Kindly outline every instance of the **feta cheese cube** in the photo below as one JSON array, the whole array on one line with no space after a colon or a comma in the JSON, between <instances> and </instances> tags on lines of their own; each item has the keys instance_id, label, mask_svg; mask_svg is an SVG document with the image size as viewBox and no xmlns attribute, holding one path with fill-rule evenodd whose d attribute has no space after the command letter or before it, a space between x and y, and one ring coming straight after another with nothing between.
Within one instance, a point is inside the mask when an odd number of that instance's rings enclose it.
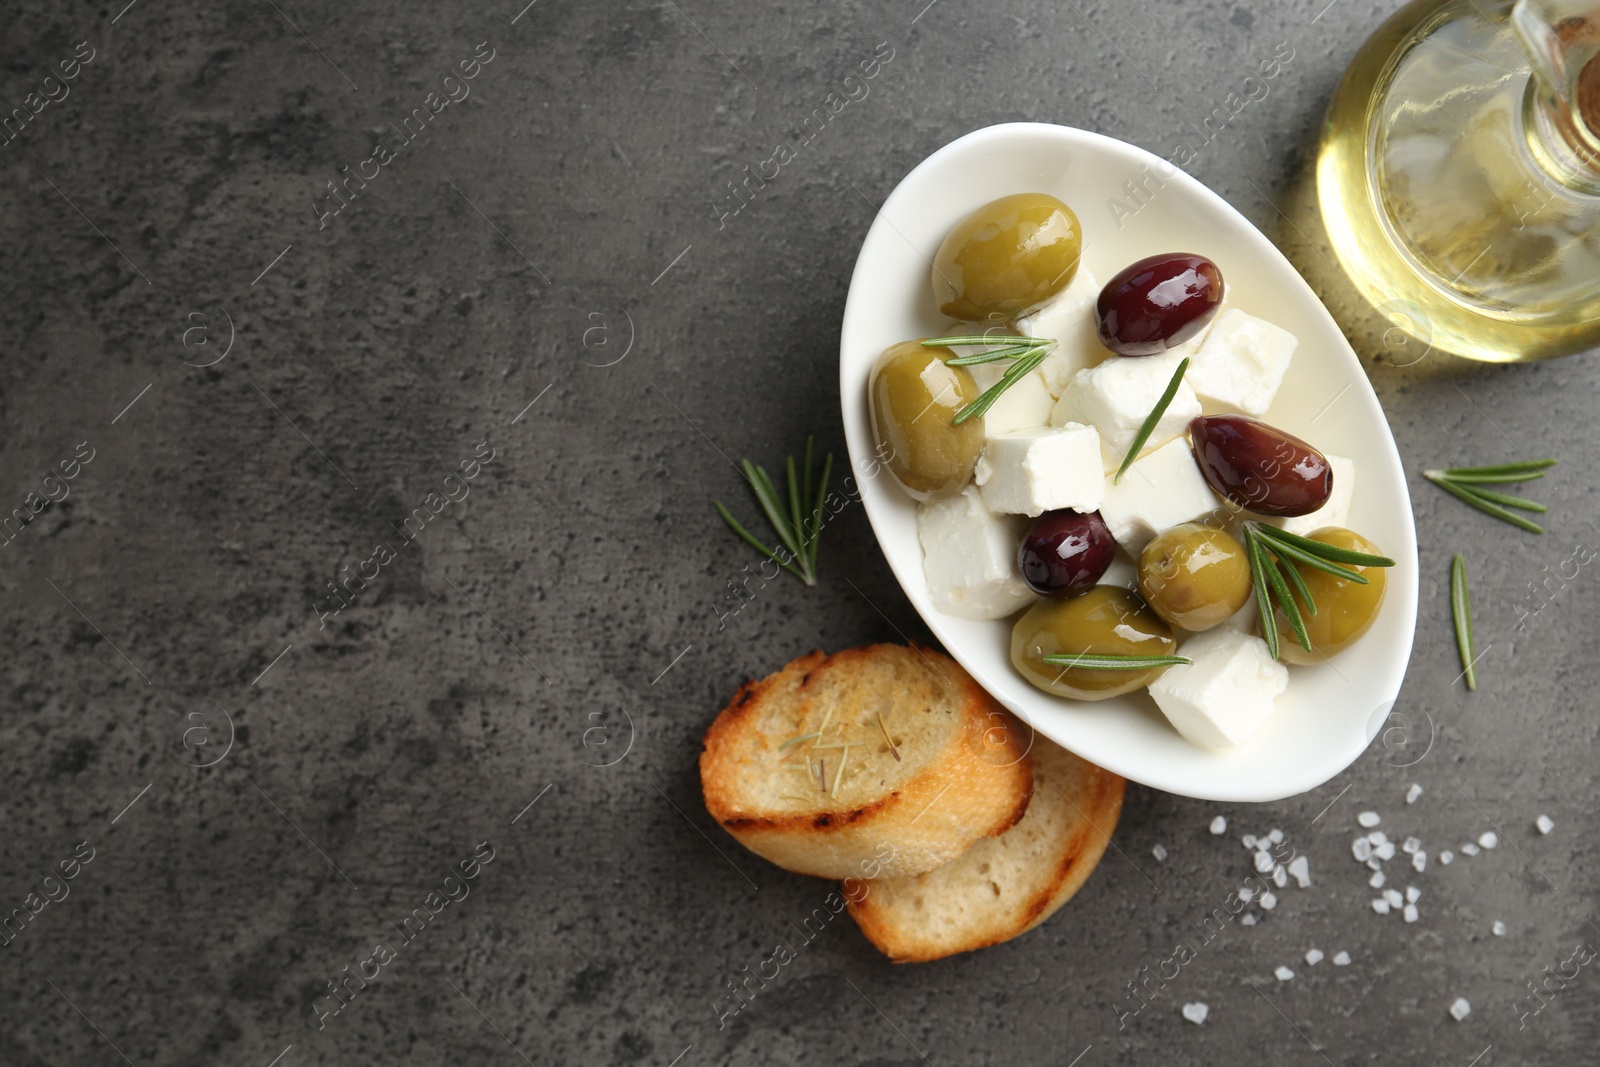
<instances>
[{"instance_id":1,"label":"feta cheese cube","mask_svg":"<svg viewBox=\"0 0 1600 1067\"><path fill-rule=\"evenodd\" d=\"M1135 559L1156 534L1172 526L1206 516L1218 508L1219 500L1204 479L1186 439L1179 437L1134 463L1118 482L1107 479L1099 509L1115 540Z\"/></svg>"},{"instance_id":2,"label":"feta cheese cube","mask_svg":"<svg viewBox=\"0 0 1600 1067\"><path fill-rule=\"evenodd\" d=\"M1294 335L1266 321L1232 307L1219 314L1212 324L1208 336L1195 355L1186 376L1196 394L1209 409L1260 416L1267 411L1282 382L1298 343Z\"/></svg>"},{"instance_id":3,"label":"feta cheese cube","mask_svg":"<svg viewBox=\"0 0 1600 1067\"><path fill-rule=\"evenodd\" d=\"M1179 648L1179 654L1194 661L1190 664L1170 667L1148 688L1151 696L1179 733L1191 742L1210 748L1223 748L1239 744L1256 731L1272 713L1276 697L1288 687L1288 669L1271 657L1262 639L1227 628L1217 628L1189 637Z\"/></svg>"},{"instance_id":4,"label":"feta cheese cube","mask_svg":"<svg viewBox=\"0 0 1600 1067\"><path fill-rule=\"evenodd\" d=\"M1308 515L1268 520L1286 531L1308 537L1317 530L1330 526L1348 527L1349 512L1353 496L1355 465L1352 460L1328 454L1327 458L1334 478L1329 499L1322 507Z\"/></svg>"},{"instance_id":5,"label":"feta cheese cube","mask_svg":"<svg viewBox=\"0 0 1600 1067\"><path fill-rule=\"evenodd\" d=\"M1178 349L1163 355L1113 358L1074 374L1061 394L1050 419L1055 426L1073 422L1087 423L1099 430L1106 449L1105 461L1107 470L1117 468L1133 440L1165 390L1183 355ZM1201 405L1192 388L1184 381L1146 442L1146 448L1155 448L1183 434L1192 419L1201 414Z\"/></svg>"},{"instance_id":6,"label":"feta cheese cube","mask_svg":"<svg viewBox=\"0 0 1600 1067\"><path fill-rule=\"evenodd\" d=\"M990 437L976 465L974 480L981 489L985 505L995 512L1036 516L1047 510L1070 508L1083 512L1099 509L1106 484L1100 464L1100 441L1094 428L1071 423L1062 427L1023 429Z\"/></svg>"},{"instance_id":7,"label":"feta cheese cube","mask_svg":"<svg viewBox=\"0 0 1600 1067\"><path fill-rule=\"evenodd\" d=\"M1136 592L1138 588L1138 573L1137 564L1119 552L1114 558L1106 571L1096 583L1100 585L1114 585Z\"/></svg>"},{"instance_id":8,"label":"feta cheese cube","mask_svg":"<svg viewBox=\"0 0 1600 1067\"><path fill-rule=\"evenodd\" d=\"M1047 426L1055 401L1041 373L1036 369L1013 383L982 416L986 438L991 438L1014 430ZM1012 365L1012 361L1005 360L992 363L972 365L967 368L981 392L997 383Z\"/></svg>"},{"instance_id":9,"label":"feta cheese cube","mask_svg":"<svg viewBox=\"0 0 1600 1067\"><path fill-rule=\"evenodd\" d=\"M919 505L917 516L918 535L924 552L924 568L931 598L936 608L954 616L976 619L1000 619L1026 606L1035 598L1016 572L1016 556L1022 532L1018 520L990 512L976 487L968 486L960 495Z\"/></svg>"},{"instance_id":10,"label":"feta cheese cube","mask_svg":"<svg viewBox=\"0 0 1600 1067\"><path fill-rule=\"evenodd\" d=\"M1025 336L1054 339L1058 343L1038 368L1053 398L1058 397L1074 373L1104 360L1110 354L1098 341L1096 304L1101 285L1086 265L1080 264L1072 282L1060 293L1031 314L1017 321L1016 328Z\"/></svg>"}]
</instances>

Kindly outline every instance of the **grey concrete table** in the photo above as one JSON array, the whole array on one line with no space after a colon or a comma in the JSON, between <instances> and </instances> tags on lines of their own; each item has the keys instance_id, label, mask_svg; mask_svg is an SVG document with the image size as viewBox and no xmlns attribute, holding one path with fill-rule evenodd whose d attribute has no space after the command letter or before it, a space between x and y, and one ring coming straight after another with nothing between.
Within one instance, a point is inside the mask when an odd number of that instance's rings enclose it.
<instances>
[{"instance_id":1,"label":"grey concrete table","mask_svg":"<svg viewBox=\"0 0 1600 1067\"><path fill-rule=\"evenodd\" d=\"M0 558L4 602L0 1065L590 1064L1575 1064L1595 1061L1600 975L1574 946L1595 945L1595 570L1568 562L1596 545L1599 376L1592 357L1504 370L1422 354L1349 297L1316 233L1305 177L1321 109L1345 63L1389 5L1311 0L1272 5L874 0L837 5L658 2L477 4L17 0L6 11L0 491L34 521L7 526ZM1501 461L1511 447L1559 457L1547 537L1518 535L1414 481L1425 578L1415 654L1395 721L1356 766L1313 794L1262 807L1198 803L1131 786L1116 847L1067 911L1019 942L931 966L892 968L841 917L734 1013L728 985L760 967L829 890L746 855L703 814L694 763L703 729L737 684L805 650L924 635L853 504L826 532L819 588L778 581L732 613L727 588L754 557L717 522L711 499L746 501L728 456L776 462L813 432L839 452L835 341L850 268L877 205L921 157L972 128L1018 118L1077 124L1169 154L1188 141L1192 170L1279 241L1319 288L1365 354L1408 464ZM1252 871L1240 836L1278 828L1309 861L1313 884L1206 939L1196 929ZM1418 922L1379 916L1350 844L1367 809L1396 841L1417 835L1432 862L1389 883L1421 889ZM1462 691L1441 585L1457 550L1475 576L1482 687ZM732 190L821 109L825 118L775 180ZM1244 79L1278 49L1293 53L1263 94ZM1461 848L1489 830L1500 845L1471 858Z\"/></svg>"}]
</instances>

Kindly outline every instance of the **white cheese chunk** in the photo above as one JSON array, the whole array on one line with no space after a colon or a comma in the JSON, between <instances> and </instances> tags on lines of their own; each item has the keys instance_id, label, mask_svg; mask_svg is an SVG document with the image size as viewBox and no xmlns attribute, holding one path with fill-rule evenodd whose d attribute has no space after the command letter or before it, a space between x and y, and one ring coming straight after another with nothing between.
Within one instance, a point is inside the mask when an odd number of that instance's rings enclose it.
<instances>
[{"instance_id":1,"label":"white cheese chunk","mask_svg":"<svg viewBox=\"0 0 1600 1067\"><path fill-rule=\"evenodd\" d=\"M1136 563L1121 553L1117 553L1106 571L1096 583L1100 585L1114 585L1136 592L1138 588L1138 569Z\"/></svg>"},{"instance_id":2,"label":"white cheese chunk","mask_svg":"<svg viewBox=\"0 0 1600 1067\"><path fill-rule=\"evenodd\" d=\"M1179 437L1135 462L1116 484L1108 477L1099 510L1117 543L1135 559L1155 535L1178 524L1198 519L1217 510L1221 502L1203 478L1186 438Z\"/></svg>"},{"instance_id":3,"label":"white cheese chunk","mask_svg":"<svg viewBox=\"0 0 1600 1067\"><path fill-rule=\"evenodd\" d=\"M1052 424L1063 425L1069 422L1089 423L1099 431L1105 448L1104 461L1108 470L1117 466L1165 390L1184 354L1177 348L1161 356L1113 357L1091 368L1078 371L1067 384L1051 415ZM1191 420L1201 414L1201 405L1192 388L1184 380L1145 445L1154 449L1183 434Z\"/></svg>"},{"instance_id":4,"label":"white cheese chunk","mask_svg":"<svg viewBox=\"0 0 1600 1067\"><path fill-rule=\"evenodd\" d=\"M986 437L991 438L1014 430L1047 426L1055 400L1037 368L1009 386L983 416ZM992 363L972 365L967 368L980 390L985 391L998 382L1013 363L1009 359Z\"/></svg>"},{"instance_id":5,"label":"white cheese chunk","mask_svg":"<svg viewBox=\"0 0 1600 1067\"><path fill-rule=\"evenodd\" d=\"M1288 686L1288 669L1271 657L1263 640L1225 626L1189 637L1179 648L1178 654L1192 660L1192 664L1172 666L1148 687L1151 695L1177 731L1190 742L1213 749L1236 746L1260 728L1273 711L1275 700Z\"/></svg>"},{"instance_id":6,"label":"white cheese chunk","mask_svg":"<svg viewBox=\"0 0 1600 1067\"><path fill-rule=\"evenodd\" d=\"M1110 354L1098 341L1096 303L1101 286L1086 265L1080 264L1072 282L1060 293L1031 314L1017 321L1016 327L1023 336L1054 339L1058 343L1038 368L1053 398L1059 396L1069 380L1078 370L1094 365Z\"/></svg>"},{"instance_id":7,"label":"white cheese chunk","mask_svg":"<svg viewBox=\"0 0 1600 1067\"><path fill-rule=\"evenodd\" d=\"M1348 527L1349 512L1353 497L1355 466L1352 461L1343 457L1326 455L1333 475L1333 483L1329 499L1320 509L1307 515L1270 520L1286 531L1308 537L1315 531L1329 526Z\"/></svg>"},{"instance_id":8,"label":"white cheese chunk","mask_svg":"<svg viewBox=\"0 0 1600 1067\"><path fill-rule=\"evenodd\" d=\"M1093 427L1071 424L1062 427L1025 429L990 437L976 464L974 482L981 487L984 503L994 512L1036 516L1045 511L1068 507L1084 513L1099 508L1105 487L1099 438Z\"/></svg>"},{"instance_id":9,"label":"white cheese chunk","mask_svg":"<svg viewBox=\"0 0 1600 1067\"><path fill-rule=\"evenodd\" d=\"M1018 575L1016 559L1022 532L1020 519L993 514L984 504L977 488L968 486L960 495L919 505L916 524L924 555L924 570L933 604L941 611L967 619L1000 619L1029 604L1035 598Z\"/></svg>"},{"instance_id":10,"label":"white cheese chunk","mask_svg":"<svg viewBox=\"0 0 1600 1067\"><path fill-rule=\"evenodd\" d=\"M1232 307L1217 316L1205 340L1194 357L1186 378L1207 409L1260 416L1267 411L1282 382L1298 343L1296 336L1269 322Z\"/></svg>"}]
</instances>

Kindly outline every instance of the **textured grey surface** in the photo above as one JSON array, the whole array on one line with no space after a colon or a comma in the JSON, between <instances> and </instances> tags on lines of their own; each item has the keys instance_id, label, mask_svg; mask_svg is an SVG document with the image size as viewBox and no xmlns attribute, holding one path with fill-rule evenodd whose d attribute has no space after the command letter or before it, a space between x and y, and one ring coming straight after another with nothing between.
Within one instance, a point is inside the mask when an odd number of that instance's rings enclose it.
<instances>
[{"instance_id":1,"label":"textured grey surface","mask_svg":"<svg viewBox=\"0 0 1600 1067\"><path fill-rule=\"evenodd\" d=\"M1595 1060L1600 972L1583 966L1536 1016L1528 989L1595 929L1595 572L1587 567L1519 631L1517 605L1595 532L1600 376L1591 357L1515 369L1422 358L1353 304L1325 261L1306 198L1307 149L1337 75L1388 4L1055 3L953 0L805 5L540 1L531 8L403 3L17 3L4 14L4 108L18 107L85 40L94 57L0 154L4 183L0 483L9 510L84 441L94 458L0 554L4 816L0 908L42 909L0 953L0 1065L446 1063L1296 1063L1576 1064ZM1408 465L1501 460L1516 449L1559 456L1548 537L1518 536L1420 484L1414 489L1425 576L1414 659L1392 729L1346 773L1312 794L1257 808L1198 803L1131 786L1116 845L1070 908L1021 941L931 966L891 968L840 917L721 1030L726 980L758 967L829 889L748 856L705 818L693 765L702 729L738 683L804 651L921 634L854 504L827 531L819 589L779 581L719 625L728 583L753 558L718 525L710 499L747 501L724 455L775 461L813 432L839 450L834 344L853 257L880 201L917 160L957 136L998 120L1051 120L1112 134L1165 154L1285 41L1295 58L1189 167L1290 251L1366 355ZM1314 885L1209 942L1135 1017L1130 991L1251 873L1239 835L1275 827L1309 858ZM1430 851L1417 924L1377 916L1349 843L1364 809ZM339 167L355 165L482 43L494 57L444 110L319 229ZM770 155L883 41L894 58L751 204L732 216L727 184ZM1483 684L1472 696L1459 687L1442 581L1458 549L1474 573ZM495 858L408 944L392 928L483 843ZM483 441L495 458L404 546L396 529ZM330 983L392 940L400 950L338 1015L318 1020ZM333 616L326 586L388 543L396 550L356 601ZM1436 856L1494 827L1501 847L1441 868ZM94 855L65 886L43 880L83 842ZM1212 1009L1199 1028L1178 1012L1194 1000Z\"/></svg>"}]
</instances>

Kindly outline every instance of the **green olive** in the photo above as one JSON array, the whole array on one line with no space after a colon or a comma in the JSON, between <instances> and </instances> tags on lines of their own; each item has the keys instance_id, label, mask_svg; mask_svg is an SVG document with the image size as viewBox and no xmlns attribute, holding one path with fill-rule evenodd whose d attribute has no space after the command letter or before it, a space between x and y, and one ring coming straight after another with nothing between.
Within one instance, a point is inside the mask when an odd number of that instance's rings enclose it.
<instances>
[{"instance_id":1,"label":"green olive","mask_svg":"<svg viewBox=\"0 0 1600 1067\"><path fill-rule=\"evenodd\" d=\"M1363 585L1302 564L1295 564L1317 608L1316 615L1308 614L1303 600L1295 593L1313 650L1309 652L1301 647L1280 608L1274 610L1279 633L1280 660L1296 664L1316 664L1350 646L1368 630L1376 619L1386 591L1386 568L1347 566L1366 579L1368 584ZM1363 553L1382 554L1373 543L1353 531L1338 527L1327 527L1310 534L1311 539L1326 544Z\"/></svg>"},{"instance_id":2,"label":"green olive","mask_svg":"<svg viewBox=\"0 0 1600 1067\"><path fill-rule=\"evenodd\" d=\"M1197 523L1186 523L1168 529L1149 542L1139 557L1138 588L1152 609L1167 622L1192 632L1204 631L1218 625L1242 609L1252 594L1250 568L1244 547L1226 532Z\"/></svg>"},{"instance_id":3,"label":"green olive","mask_svg":"<svg viewBox=\"0 0 1600 1067\"><path fill-rule=\"evenodd\" d=\"M1048 655L1173 655L1175 644L1170 628L1135 594L1116 586L1100 585L1067 600L1042 599L1020 617L1014 626L1011 644L1011 660L1020 673L1034 686L1052 694L1084 700L1101 700L1148 686L1167 669L1161 667L1138 671L1113 671L1051 665L1042 658Z\"/></svg>"},{"instance_id":4,"label":"green olive","mask_svg":"<svg viewBox=\"0 0 1600 1067\"><path fill-rule=\"evenodd\" d=\"M942 313L966 322L1007 321L1032 311L1066 287L1077 272L1082 246L1082 231L1073 210L1054 197L1036 192L1005 196L979 208L955 226L942 243L933 262L932 279L936 305Z\"/></svg>"},{"instance_id":5,"label":"green olive","mask_svg":"<svg viewBox=\"0 0 1600 1067\"><path fill-rule=\"evenodd\" d=\"M981 393L966 368L946 366L939 354L942 350L925 348L916 340L890 346L878 359L869 382L869 409L879 456L901 483L915 498L922 499L958 492L969 482L985 440L982 417L973 417L956 426L952 420L957 412Z\"/></svg>"}]
</instances>

